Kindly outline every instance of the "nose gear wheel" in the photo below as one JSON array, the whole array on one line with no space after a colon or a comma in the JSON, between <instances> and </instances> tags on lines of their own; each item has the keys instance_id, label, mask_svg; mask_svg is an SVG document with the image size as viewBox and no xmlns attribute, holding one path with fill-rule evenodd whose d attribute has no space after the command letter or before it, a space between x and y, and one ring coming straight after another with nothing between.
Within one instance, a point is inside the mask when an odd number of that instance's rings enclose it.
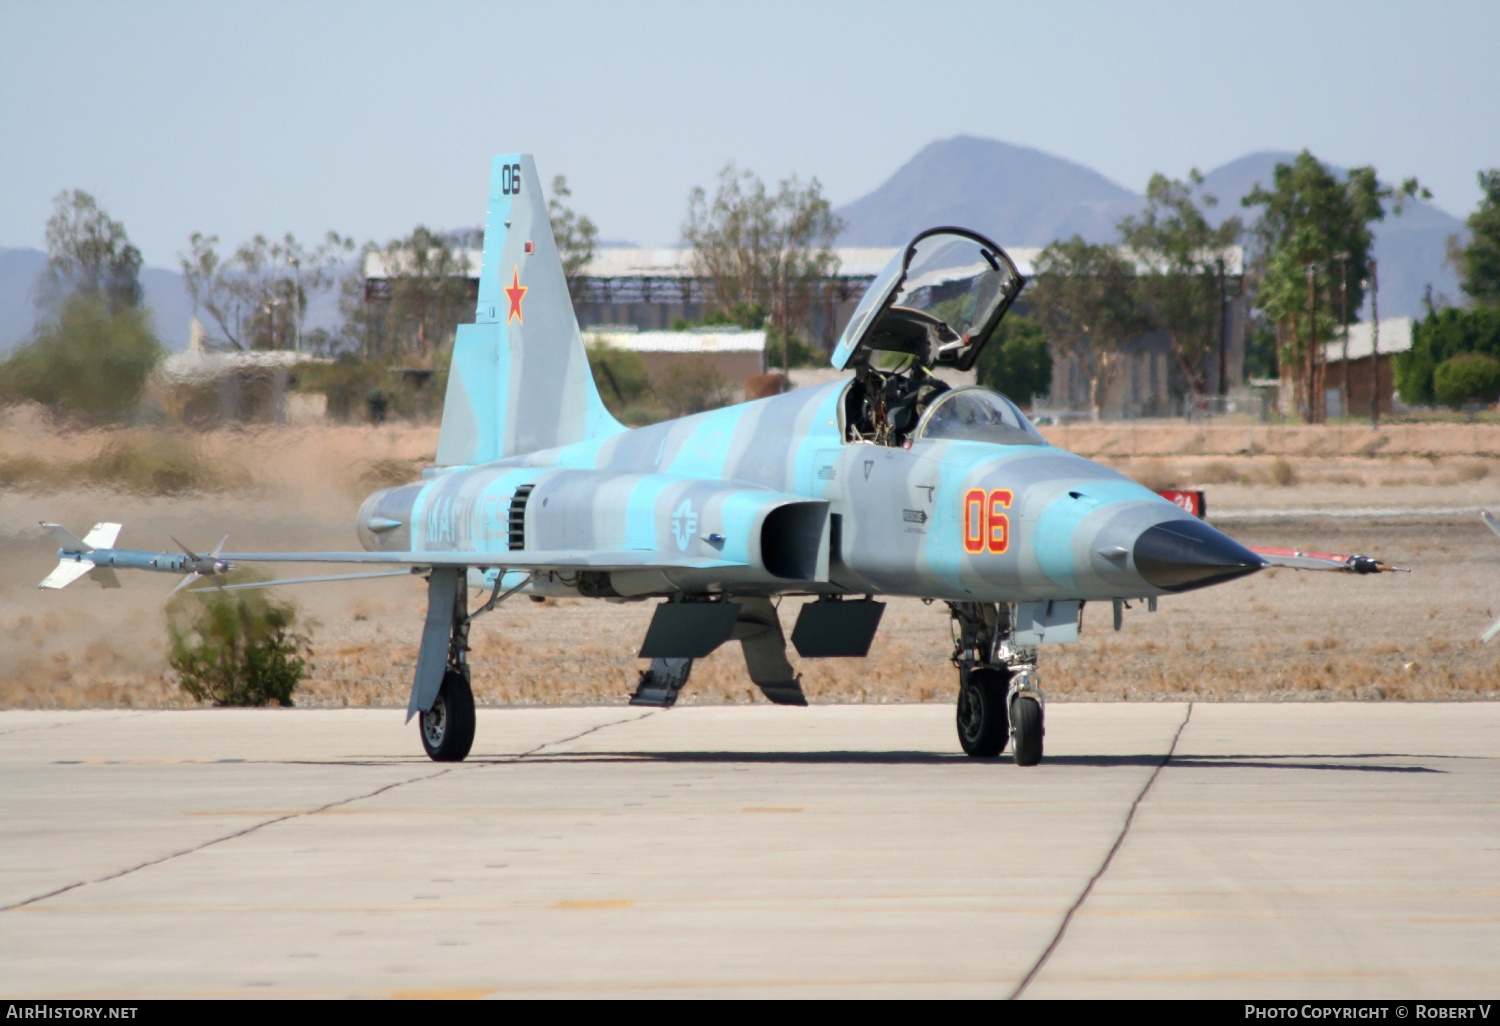
<instances>
[{"instance_id":1,"label":"nose gear wheel","mask_svg":"<svg viewBox=\"0 0 1500 1026\"><path fill-rule=\"evenodd\" d=\"M1008 678L1004 670L989 668L975 668L961 673L961 683L957 706L957 727L961 745L966 754L973 757L996 757L1003 751L1009 739L1009 727L1007 711Z\"/></svg>"}]
</instances>

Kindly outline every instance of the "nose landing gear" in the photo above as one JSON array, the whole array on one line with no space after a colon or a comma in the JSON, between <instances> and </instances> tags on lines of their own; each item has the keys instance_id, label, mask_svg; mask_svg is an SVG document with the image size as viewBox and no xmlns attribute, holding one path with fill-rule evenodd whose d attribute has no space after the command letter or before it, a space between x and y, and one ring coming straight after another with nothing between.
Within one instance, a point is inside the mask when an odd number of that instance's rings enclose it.
<instances>
[{"instance_id":1,"label":"nose landing gear","mask_svg":"<svg viewBox=\"0 0 1500 1026\"><path fill-rule=\"evenodd\" d=\"M971 757L992 758L1002 753L1009 741L1016 765L1034 766L1042 760L1044 731L1043 698L1037 682L1035 648L1015 646L1011 639L1011 618L1009 606L991 603L952 602L948 603L957 628L953 660L960 677L956 722L961 748Z\"/></svg>"},{"instance_id":2,"label":"nose landing gear","mask_svg":"<svg viewBox=\"0 0 1500 1026\"><path fill-rule=\"evenodd\" d=\"M960 742L965 753L973 757L994 757L1003 752L1009 740L1010 730L1007 706L1008 675L1004 669L986 667L960 668L960 686L957 704L957 725Z\"/></svg>"}]
</instances>

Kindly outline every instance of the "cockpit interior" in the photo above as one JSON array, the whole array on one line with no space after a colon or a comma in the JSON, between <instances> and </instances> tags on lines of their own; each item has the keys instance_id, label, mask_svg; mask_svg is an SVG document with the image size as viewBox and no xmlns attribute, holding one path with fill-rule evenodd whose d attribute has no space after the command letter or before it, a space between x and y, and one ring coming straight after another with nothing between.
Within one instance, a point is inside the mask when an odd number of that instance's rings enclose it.
<instances>
[{"instance_id":1,"label":"cockpit interior","mask_svg":"<svg viewBox=\"0 0 1500 1026\"><path fill-rule=\"evenodd\" d=\"M951 387L932 372L938 366L968 371L1025 282L1009 257L994 243L965 229L941 228L921 234L875 277L854 313L834 354L834 366L856 370L843 396L841 415L845 441L901 447L919 438L963 439L1008 444L1045 444L1015 405L995 391L975 386Z\"/></svg>"}]
</instances>

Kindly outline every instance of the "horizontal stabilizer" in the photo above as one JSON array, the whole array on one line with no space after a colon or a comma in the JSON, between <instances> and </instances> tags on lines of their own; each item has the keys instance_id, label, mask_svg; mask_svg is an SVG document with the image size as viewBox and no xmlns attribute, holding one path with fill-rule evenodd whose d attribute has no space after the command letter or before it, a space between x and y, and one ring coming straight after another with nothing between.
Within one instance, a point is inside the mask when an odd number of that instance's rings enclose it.
<instances>
[{"instance_id":1,"label":"horizontal stabilizer","mask_svg":"<svg viewBox=\"0 0 1500 1026\"><path fill-rule=\"evenodd\" d=\"M85 536L83 540L85 545L96 549L105 549L114 547L116 541L122 529L122 525L117 523L102 522L95 525Z\"/></svg>"},{"instance_id":2,"label":"horizontal stabilizer","mask_svg":"<svg viewBox=\"0 0 1500 1026\"><path fill-rule=\"evenodd\" d=\"M52 589L61 589L96 569L95 564L86 560L70 560L60 560L57 567L45 578L39 584L39 588Z\"/></svg>"},{"instance_id":3,"label":"horizontal stabilizer","mask_svg":"<svg viewBox=\"0 0 1500 1026\"><path fill-rule=\"evenodd\" d=\"M79 538L65 527L59 524L44 522L40 525L51 534L60 549L71 552L85 552L93 550L94 546ZM97 532L99 528L97 527L91 533Z\"/></svg>"}]
</instances>

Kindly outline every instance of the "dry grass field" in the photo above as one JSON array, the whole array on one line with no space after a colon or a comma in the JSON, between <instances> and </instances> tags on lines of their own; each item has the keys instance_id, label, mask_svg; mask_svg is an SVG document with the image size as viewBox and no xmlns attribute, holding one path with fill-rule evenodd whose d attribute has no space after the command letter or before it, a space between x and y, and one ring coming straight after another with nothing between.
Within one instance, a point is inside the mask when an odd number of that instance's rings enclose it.
<instances>
[{"instance_id":1,"label":"dry grass field","mask_svg":"<svg viewBox=\"0 0 1500 1026\"><path fill-rule=\"evenodd\" d=\"M1133 608L1116 635L1107 606L1086 609L1081 643L1043 649L1043 684L1053 700L1500 698L1500 643L1481 648L1477 635L1500 610L1500 545L1471 512L1442 513L1500 504L1500 427L1428 424L1389 432L1378 446L1347 428L1285 429L1280 446L1255 440L1253 428L1199 429L1160 426L1053 428L1054 440L1092 454L1154 486L1201 485L1225 530L1250 544L1284 544L1376 554L1413 568L1413 573L1366 578L1278 571L1161 602L1157 614ZM175 579L128 574L123 590L105 592L86 580L58 593L35 589L56 559L38 520L57 520L80 532L99 519L123 522L125 547L171 548L171 536L208 548L228 532L231 548L354 547L353 516L364 493L381 484L408 479L435 449L436 428L407 426L252 429L182 437L130 431L59 434L16 414L0 424L0 706L50 707L184 705L165 662L164 598ZM477 622L474 634L474 681L481 703L622 703L642 665L633 656L651 613L651 603L518 600ZM315 672L297 699L303 705L404 705L425 598L419 581L392 579L287 589L314 623ZM951 701L955 680L946 607L895 599L868 660L800 661L805 687L815 702ZM734 645L699 663L683 700L688 703L760 701ZM1440 511L1402 519L1313 517L1234 519L1236 510L1351 510L1395 507ZM789 631L797 600L788 599L782 619Z\"/></svg>"}]
</instances>

